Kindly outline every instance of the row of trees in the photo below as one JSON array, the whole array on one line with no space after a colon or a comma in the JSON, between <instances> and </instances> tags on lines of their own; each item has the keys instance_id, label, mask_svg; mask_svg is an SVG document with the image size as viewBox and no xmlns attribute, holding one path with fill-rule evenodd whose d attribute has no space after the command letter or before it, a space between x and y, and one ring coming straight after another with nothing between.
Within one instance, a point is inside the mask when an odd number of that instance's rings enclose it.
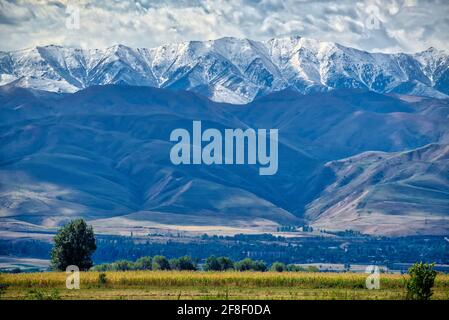
<instances>
[{"instance_id":1,"label":"row of trees","mask_svg":"<svg viewBox=\"0 0 449 320\"><path fill-rule=\"evenodd\" d=\"M96 271L120 271L143 270L189 270L193 271L198 269L196 261L187 256L176 258L170 259L170 260L163 256L159 255L153 257L145 256L140 258L135 261L121 260L111 263L99 264L90 269Z\"/></svg>"},{"instance_id":2,"label":"row of trees","mask_svg":"<svg viewBox=\"0 0 449 320\"><path fill-rule=\"evenodd\" d=\"M103 272L106 271L120 271L143 270L163 270L194 271L201 269L205 271L259 271L263 272L269 270L279 272L299 272L304 271L315 272L320 271L315 267L308 267L306 268L291 264L287 265L280 262L273 263L270 268L262 260L254 260L247 258L235 262L228 257L220 257L212 256L207 258L204 264L200 268L197 261L188 256L184 256L179 258L168 259L160 255L152 257L146 256L140 258L135 261L121 260L111 263L107 263L94 266L91 270Z\"/></svg>"},{"instance_id":3,"label":"row of trees","mask_svg":"<svg viewBox=\"0 0 449 320\"><path fill-rule=\"evenodd\" d=\"M96 243L92 227L87 225L83 219L77 219L69 223L60 229L54 240L55 244L52 250L52 265L55 270L65 270L68 265L76 265L82 270L89 270L92 266L92 254L96 249ZM114 270L118 271L137 270L198 270L197 261L193 260L188 256L168 260L166 257L158 255L153 257L145 256L140 258L134 262L123 260L108 264L97 265L91 269L98 271L110 271ZM437 274L434 269L434 264L420 263L416 263L409 270L410 279L406 283L407 293L407 298L417 300L428 300L432 295L432 288ZM265 271L268 269L266 264L261 260L255 261L249 258L235 262L228 257L220 257L210 256L206 260L202 270L211 271L224 271L228 270L245 271ZM271 265L270 270L278 272L291 271L319 271L311 266L307 269L291 264L287 265L280 262L276 262ZM105 274L101 273L99 278L106 282Z\"/></svg>"},{"instance_id":4,"label":"row of trees","mask_svg":"<svg viewBox=\"0 0 449 320\"><path fill-rule=\"evenodd\" d=\"M111 263L98 265L92 268L92 254L96 249L96 242L92 226L88 226L83 219L77 219L72 221L59 230L54 239L55 244L52 250L52 265L55 270L64 270L70 265L76 265L82 270L87 270L92 269L98 271L117 271L140 270L198 270L198 261L186 256L170 259L160 255L152 257L146 256L142 257L135 261L121 260ZM245 271L267 271L268 267L264 261L260 260L253 260L249 258L234 262L231 258L210 256L206 260L202 269L208 271L224 271L228 270ZM318 271L315 267L304 268L291 264L287 265L280 262L276 262L271 265L271 270L279 272L288 271Z\"/></svg>"}]
</instances>

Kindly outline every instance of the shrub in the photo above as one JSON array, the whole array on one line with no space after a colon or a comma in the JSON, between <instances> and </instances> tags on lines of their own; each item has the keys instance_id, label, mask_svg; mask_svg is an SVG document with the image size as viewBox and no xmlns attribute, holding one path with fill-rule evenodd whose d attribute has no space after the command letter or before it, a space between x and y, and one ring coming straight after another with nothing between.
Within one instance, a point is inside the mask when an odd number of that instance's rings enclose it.
<instances>
[{"instance_id":1,"label":"shrub","mask_svg":"<svg viewBox=\"0 0 449 320\"><path fill-rule=\"evenodd\" d=\"M436 271L433 270L434 264L429 264L420 262L422 263L415 263L408 271L410 278L407 282L407 299L414 300L429 300L433 293L431 289L432 289L436 275Z\"/></svg>"},{"instance_id":2,"label":"shrub","mask_svg":"<svg viewBox=\"0 0 449 320\"><path fill-rule=\"evenodd\" d=\"M35 288L37 289L33 289L29 290L27 295L28 299L37 300L60 300L60 298L59 291L55 289L49 292L39 288Z\"/></svg>"},{"instance_id":3,"label":"shrub","mask_svg":"<svg viewBox=\"0 0 449 320\"><path fill-rule=\"evenodd\" d=\"M0 283L0 299L2 296L6 291L9 286L10 285L6 284Z\"/></svg>"},{"instance_id":4,"label":"shrub","mask_svg":"<svg viewBox=\"0 0 449 320\"><path fill-rule=\"evenodd\" d=\"M319 268L315 266L308 266L306 270L309 272L319 272Z\"/></svg>"},{"instance_id":5,"label":"shrub","mask_svg":"<svg viewBox=\"0 0 449 320\"><path fill-rule=\"evenodd\" d=\"M105 273L99 273L98 277L98 281L100 285L105 285L107 282L107 277Z\"/></svg>"}]
</instances>

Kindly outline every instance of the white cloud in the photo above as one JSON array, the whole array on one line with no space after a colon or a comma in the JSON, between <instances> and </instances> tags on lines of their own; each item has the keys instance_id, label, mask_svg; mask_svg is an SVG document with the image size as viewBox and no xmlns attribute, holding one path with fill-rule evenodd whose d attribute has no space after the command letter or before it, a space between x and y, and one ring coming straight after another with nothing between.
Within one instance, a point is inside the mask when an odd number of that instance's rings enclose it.
<instances>
[{"instance_id":1,"label":"white cloud","mask_svg":"<svg viewBox=\"0 0 449 320\"><path fill-rule=\"evenodd\" d=\"M39 0L30 1L16 0L2 0L0 4L0 50L10 50L39 45L55 44L90 47L106 47L119 43L134 47L151 47L170 42L213 39L225 36L245 37L258 40L262 40L281 36L296 35L328 41L332 41L367 50L390 51L418 51L433 46L444 49L449 49L449 5L449 1L384 0L360 1L356 3L350 0L341 1L271 0L170 0L162 1L140 0L98 0L61 1ZM80 30L70 30L65 27L67 3L80 7ZM371 17L373 7L375 15L379 22L378 28L371 29L365 27Z\"/></svg>"}]
</instances>

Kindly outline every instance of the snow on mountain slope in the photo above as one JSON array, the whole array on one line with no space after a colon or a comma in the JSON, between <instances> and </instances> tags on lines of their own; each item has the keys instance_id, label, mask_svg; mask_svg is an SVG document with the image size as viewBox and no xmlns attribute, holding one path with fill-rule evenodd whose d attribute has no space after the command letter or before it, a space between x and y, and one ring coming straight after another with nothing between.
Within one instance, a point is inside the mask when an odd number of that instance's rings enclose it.
<instances>
[{"instance_id":1,"label":"snow on mountain slope","mask_svg":"<svg viewBox=\"0 0 449 320\"><path fill-rule=\"evenodd\" d=\"M417 54L393 54L371 53L354 49L337 44L298 37L279 38L261 42L228 37L221 39L201 42L195 41L169 44L149 49L133 49L120 44L106 49L93 49L87 50L62 47L53 45L10 52L0 52L0 84L14 81L17 86L51 91L72 92L94 85L115 84L140 85L193 91L218 102L243 104L270 93L288 88L304 94L346 88L362 88L381 93L395 92L447 99L449 92L449 59L447 53L432 48Z\"/></svg>"}]
</instances>

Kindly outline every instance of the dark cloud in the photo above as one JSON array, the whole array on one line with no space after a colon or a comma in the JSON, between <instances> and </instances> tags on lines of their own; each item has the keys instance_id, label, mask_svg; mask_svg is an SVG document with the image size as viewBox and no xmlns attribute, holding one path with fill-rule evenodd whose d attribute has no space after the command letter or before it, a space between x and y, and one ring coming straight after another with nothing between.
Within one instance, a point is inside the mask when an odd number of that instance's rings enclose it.
<instances>
[{"instance_id":1,"label":"dark cloud","mask_svg":"<svg viewBox=\"0 0 449 320\"><path fill-rule=\"evenodd\" d=\"M25 6L21 8L18 7L18 3L15 1L10 1L6 0L0 2L0 24L12 25L16 25L27 22L31 20L37 18L31 9Z\"/></svg>"},{"instance_id":2,"label":"dark cloud","mask_svg":"<svg viewBox=\"0 0 449 320\"><path fill-rule=\"evenodd\" d=\"M1 49L9 50L38 45L50 44L75 45L89 47L104 47L119 43L135 47L153 47L164 43L185 40L205 40L228 36L244 37L261 40L282 36L291 36L296 35L328 41L332 41L367 50L390 51L417 51L433 46L448 50L449 1L389 0L354 1L350 0L335 1L315 0L169 0L162 1L144 0L109 0L47 1L43 0L25 1L2 0L0 4ZM66 9L68 5L76 5L80 11L80 30L64 28L67 17ZM379 26L374 29L367 27L367 21L371 17L373 7ZM20 40L15 34L21 33Z\"/></svg>"}]
</instances>

